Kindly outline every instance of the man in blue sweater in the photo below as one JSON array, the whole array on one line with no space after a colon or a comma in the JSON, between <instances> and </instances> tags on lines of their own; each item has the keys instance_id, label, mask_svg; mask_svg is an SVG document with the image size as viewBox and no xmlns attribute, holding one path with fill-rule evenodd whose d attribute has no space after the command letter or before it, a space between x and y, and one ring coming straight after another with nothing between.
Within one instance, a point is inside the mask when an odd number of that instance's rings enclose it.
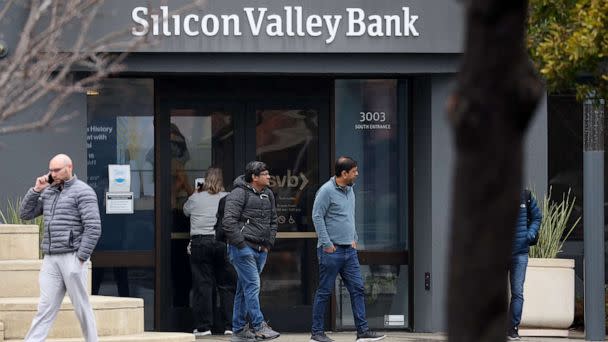
<instances>
[{"instance_id":1,"label":"man in blue sweater","mask_svg":"<svg viewBox=\"0 0 608 342\"><path fill-rule=\"evenodd\" d=\"M528 190L523 190L520 196L520 204L514 237L512 251L512 257L509 272L511 299L509 307L509 328L507 334L508 340L520 340L518 329L521 319L523 308L523 290L528 260L529 246L535 244L538 239L538 235L542 219L542 215L535 199Z\"/></svg>"},{"instance_id":2,"label":"man in blue sweater","mask_svg":"<svg viewBox=\"0 0 608 342\"><path fill-rule=\"evenodd\" d=\"M324 318L325 310L330 299L337 275L340 274L350 294L352 308L357 330L357 342L368 342L382 340L385 336L371 331L368 326L365 311L364 284L361 275L357 251L357 234L355 228L355 196L352 186L358 175L357 163L349 157L341 157L336 161L335 170L335 176L325 183L318 191L315 198L312 215L315 228L318 236L317 253L319 264L319 287L316 294L313 306L313 317L311 342L333 342L324 332Z\"/></svg>"}]
</instances>

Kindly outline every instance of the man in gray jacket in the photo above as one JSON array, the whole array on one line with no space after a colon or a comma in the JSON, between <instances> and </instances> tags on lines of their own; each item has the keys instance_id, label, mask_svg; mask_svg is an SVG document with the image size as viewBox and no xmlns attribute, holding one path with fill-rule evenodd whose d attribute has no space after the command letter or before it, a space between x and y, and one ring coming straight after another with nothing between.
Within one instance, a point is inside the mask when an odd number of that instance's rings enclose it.
<instances>
[{"instance_id":1,"label":"man in gray jacket","mask_svg":"<svg viewBox=\"0 0 608 342\"><path fill-rule=\"evenodd\" d=\"M22 219L29 220L43 214L44 219L44 234L41 246L44 257L39 277L40 287L40 301L37 313L26 336L24 341L45 341L59 310L67 289L86 342L98 342L95 318L87 292L87 263L101 234L101 225L97 197L93 189L73 175L72 161L67 155L59 154L49 162L49 174L38 177L33 188L29 189L21 204L20 215Z\"/></svg>"},{"instance_id":2,"label":"man in gray jacket","mask_svg":"<svg viewBox=\"0 0 608 342\"><path fill-rule=\"evenodd\" d=\"M228 251L229 259L238 274L237 287L234 299L233 318L232 326L234 334L231 338L231 342L250 342L277 338L280 334L268 326L261 311L259 300L260 282L260 275L266 262L268 252L274 244L277 230L277 218L274 195L268 187L270 179L269 172L265 163L257 161L252 161L247 164L244 175L239 176L234 182L234 188L226 198L222 228L225 232L229 244ZM253 333L249 330L246 324L247 315L251 321Z\"/></svg>"}]
</instances>

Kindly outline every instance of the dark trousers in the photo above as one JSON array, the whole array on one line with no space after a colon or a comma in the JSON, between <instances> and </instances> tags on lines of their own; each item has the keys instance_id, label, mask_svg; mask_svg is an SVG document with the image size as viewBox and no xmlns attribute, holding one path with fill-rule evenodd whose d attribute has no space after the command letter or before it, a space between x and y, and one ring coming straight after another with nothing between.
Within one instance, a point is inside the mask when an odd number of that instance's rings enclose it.
<instances>
[{"instance_id":1,"label":"dark trousers","mask_svg":"<svg viewBox=\"0 0 608 342\"><path fill-rule=\"evenodd\" d=\"M220 299L220 314L223 321L225 330L232 330L231 325L232 311L234 298L236 278L234 270L232 266L228 261L226 244L218 241L212 236L197 235L192 238L191 253L192 286L193 292L193 298L192 307L194 323L194 327L200 331L204 331L211 330L213 323L214 311L213 303L215 302L213 296L216 288Z\"/></svg>"},{"instance_id":2,"label":"dark trousers","mask_svg":"<svg viewBox=\"0 0 608 342\"><path fill-rule=\"evenodd\" d=\"M511 299L509 308L510 328L518 328L520 323L522 314L524 301L523 294L526 271L529 258L527 254L512 255L509 272Z\"/></svg>"}]
</instances>

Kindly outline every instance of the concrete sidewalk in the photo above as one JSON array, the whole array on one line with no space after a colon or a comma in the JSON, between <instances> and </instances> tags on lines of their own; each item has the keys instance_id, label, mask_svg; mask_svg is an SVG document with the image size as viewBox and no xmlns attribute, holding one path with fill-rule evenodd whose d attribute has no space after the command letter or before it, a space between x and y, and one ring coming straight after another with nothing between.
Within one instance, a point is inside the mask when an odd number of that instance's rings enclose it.
<instances>
[{"instance_id":1,"label":"concrete sidewalk","mask_svg":"<svg viewBox=\"0 0 608 342\"><path fill-rule=\"evenodd\" d=\"M393 342L422 342L447 341L445 334L427 334L390 331L386 333L388 337L382 341ZM521 341L526 342L556 342L579 341L584 341L584 334L581 332L571 332L569 338L551 338L529 337L523 337ZM277 339L272 341L283 342L309 342L310 334L287 333L282 335ZM339 333L327 333L328 336L338 342L354 342L356 335L354 332L341 332ZM224 336L215 335L197 339L197 342L214 341L229 341L229 338Z\"/></svg>"}]
</instances>

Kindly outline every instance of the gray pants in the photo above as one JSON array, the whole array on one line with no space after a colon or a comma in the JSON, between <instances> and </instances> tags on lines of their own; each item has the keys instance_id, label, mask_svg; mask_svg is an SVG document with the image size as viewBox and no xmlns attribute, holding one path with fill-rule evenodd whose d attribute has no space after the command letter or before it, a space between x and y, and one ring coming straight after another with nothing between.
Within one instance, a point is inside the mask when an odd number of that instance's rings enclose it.
<instances>
[{"instance_id":1,"label":"gray pants","mask_svg":"<svg viewBox=\"0 0 608 342\"><path fill-rule=\"evenodd\" d=\"M88 262L82 263L73 252L53 255L45 255L39 277L40 289L40 300L37 313L33 320L29 331L25 338L26 342L34 342L45 341L61 306L66 290L73 305L75 313L79 321L86 342L97 342L98 340L95 318L87 292L87 282Z\"/></svg>"}]
</instances>

